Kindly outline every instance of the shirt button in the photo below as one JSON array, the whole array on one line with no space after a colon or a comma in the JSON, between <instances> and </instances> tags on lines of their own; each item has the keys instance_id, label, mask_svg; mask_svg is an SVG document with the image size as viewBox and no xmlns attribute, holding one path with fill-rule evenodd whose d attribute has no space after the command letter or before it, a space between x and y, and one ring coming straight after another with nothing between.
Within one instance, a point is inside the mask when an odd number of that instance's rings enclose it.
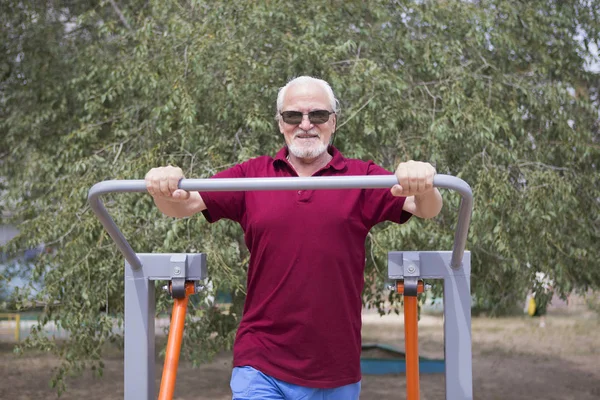
<instances>
[{"instance_id":1,"label":"shirt button","mask_svg":"<svg viewBox=\"0 0 600 400\"><path fill-rule=\"evenodd\" d=\"M299 195L303 193L302 192L300 189L298 192Z\"/></svg>"}]
</instances>

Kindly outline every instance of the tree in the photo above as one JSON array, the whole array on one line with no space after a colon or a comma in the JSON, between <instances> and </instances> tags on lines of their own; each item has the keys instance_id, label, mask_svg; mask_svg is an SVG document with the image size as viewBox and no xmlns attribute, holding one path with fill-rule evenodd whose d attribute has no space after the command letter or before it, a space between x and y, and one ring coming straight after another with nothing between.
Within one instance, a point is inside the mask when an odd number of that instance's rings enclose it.
<instances>
[{"instance_id":1,"label":"tree","mask_svg":"<svg viewBox=\"0 0 600 400\"><path fill-rule=\"evenodd\" d=\"M0 89L1 175L6 177L2 205L9 208L22 233L5 249L11 253L43 243L57 250L41 256L32 275L44 278L44 286L35 299L45 304L41 326L51 319L72 333L68 346L61 347L38 336L29 344L59 352L65 361L56 378L89 362L100 365L102 343L119 338L112 331L113 317L122 317L123 259L86 204L87 191L94 183L108 179L141 179L151 167L171 163L183 167L188 177L205 177L254 155L272 154L283 144L274 121L276 92L289 78L313 74L329 81L343 104L335 143L347 156L374 160L391 170L401 160L416 159L434 162L439 172L459 176L472 185L476 202L467 246L473 255L473 292L479 306L494 314L505 312L522 299L538 271L552 278L559 293L600 288L599 250L600 226L598 103L599 76L583 68L600 34L599 6L592 2L570 0L538 3L511 1L307 1L300 8L295 1L199 1L67 2L8 2L1 6L3 54ZM206 252L214 290L232 292L235 304L230 313L196 308L187 330L187 344L196 362L231 342L244 295L245 269L248 256L239 227L225 221L210 227L202 218L175 220L160 215L147 195L118 195L107 200L109 210L136 252ZM400 299L384 290L386 251L451 249L459 197L446 193L443 215L433 221L412 221L405 226L381 225L368 238L365 305L380 308L387 299L397 306Z\"/></svg>"}]
</instances>

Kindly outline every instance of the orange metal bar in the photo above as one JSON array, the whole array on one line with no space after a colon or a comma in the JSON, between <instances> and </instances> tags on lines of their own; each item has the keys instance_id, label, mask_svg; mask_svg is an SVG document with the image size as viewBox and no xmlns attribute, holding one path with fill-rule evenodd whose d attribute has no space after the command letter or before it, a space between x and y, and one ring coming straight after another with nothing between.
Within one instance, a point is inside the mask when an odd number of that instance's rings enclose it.
<instances>
[{"instance_id":1,"label":"orange metal bar","mask_svg":"<svg viewBox=\"0 0 600 400\"><path fill-rule=\"evenodd\" d=\"M418 308L416 296L404 296L405 351L406 355L406 378L407 400L419 400L420 396L419 367L418 344Z\"/></svg>"},{"instance_id":2,"label":"orange metal bar","mask_svg":"<svg viewBox=\"0 0 600 400\"><path fill-rule=\"evenodd\" d=\"M158 400L170 400L173 398L181 346L182 341L188 301L190 295L195 293L194 282L186 282L185 289L185 297L182 299L174 299L173 309L169 334L162 377Z\"/></svg>"},{"instance_id":3,"label":"orange metal bar","mask_svg":"<svg viewBox=\"0 0 600 400\"><path fill-rule=\"evenodd\" d=\"M405 336L405 352L406 374L406 382L407 400L420 400L420 394L419 367L418 342L418 296L404 296L404 314ZM398 280L397 287L398 293L404 294L404 283ZM417 293L422 293L424 289L423 281L418 281Z\"/></svg>"}]
</instances>

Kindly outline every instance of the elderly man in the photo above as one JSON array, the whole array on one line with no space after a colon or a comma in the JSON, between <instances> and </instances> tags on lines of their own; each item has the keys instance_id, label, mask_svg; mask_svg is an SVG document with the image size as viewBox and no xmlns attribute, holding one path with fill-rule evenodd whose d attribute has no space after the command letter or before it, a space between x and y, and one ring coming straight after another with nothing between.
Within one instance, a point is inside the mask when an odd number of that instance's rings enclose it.
<instances>
[{"instance_id":1,"label":"elderly man","mask_svg":"<svg viewBox=\"0 0 600 400\"><path fill-rule=\"evenodd\" d=\"M375 189L230 192L187 192L178 188L178 181L184 177L180 168L170 166L150 169L146 177L147 188L161 212L172 217L189 217L201 211L210 223L226 217L241 224L251 256L248 269L246 302L234 345L234 367L231 380L233 399L358 399L360 391L361 315L361 293L364 285L365 239L372 226L384 221L405 222L413 215L423 218L435 217L442 208L442 197L433 186L434 168L428 163L409 161L398 164L396 172L399 184L388 189ZM337 101L328 82L310 77L299 77L287 83L279 92L277 100L277 122L286 144L274 157L263 156L249 160L217 174L214 178L342 176L347 175L378 175L391 173L371 162L345 158L330 142L337 123Z\"/></svg>"}]
</instances>

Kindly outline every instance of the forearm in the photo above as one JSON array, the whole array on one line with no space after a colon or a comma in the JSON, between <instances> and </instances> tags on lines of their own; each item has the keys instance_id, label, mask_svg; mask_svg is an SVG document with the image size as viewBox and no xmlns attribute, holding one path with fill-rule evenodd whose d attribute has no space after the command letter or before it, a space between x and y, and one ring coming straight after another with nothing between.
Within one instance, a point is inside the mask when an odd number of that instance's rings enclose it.
<instances>
[{"instance_id":1,"label":"forearm","mask_svg":"<svg viewBox=\"0 0 600 400\"><path fill-rule=\"evenodd\" d=\"M167 216L177 218L183 218L191 216L206 209L207 208L202 198L198 192L190 192L190 197L185 201L170 201L164 198L154 198L155 204L160 211Z\"/></svg>"},{"instance_id":2,"label":"forearm","mask_svg":"<svg viewBox=\"0 0 600 400\"><path fill-rule=\"evenodd\" d=\"M443 205L443 201L440 193L437 188L434 188L429 191L425 193L418 195L414 195L415 210L414 214L421 218L432 218L438 215L441 210Z\"/></svg>"}]
</instances>

